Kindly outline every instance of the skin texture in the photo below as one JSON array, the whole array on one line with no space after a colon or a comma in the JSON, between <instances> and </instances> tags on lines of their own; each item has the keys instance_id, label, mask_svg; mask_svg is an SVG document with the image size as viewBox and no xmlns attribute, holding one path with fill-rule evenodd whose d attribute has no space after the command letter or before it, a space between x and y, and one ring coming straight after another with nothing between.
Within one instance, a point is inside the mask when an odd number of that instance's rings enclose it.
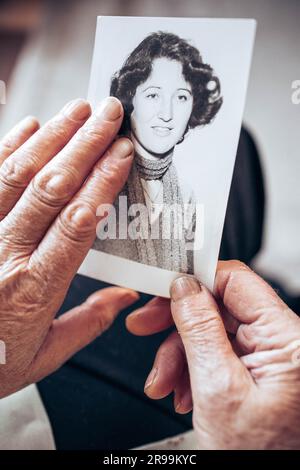
<instances>
[{"instance_id":1,"label":"skin texture","mask_svg":"<svg viewBox=\"0 0 300 470\"><path fill-rule=\"evenodd\" d=\"M145 393L150 397L156 399L163 397L174 391L176 412L185 413L193 409L193 421L200 448L207 449L300 449L300 319L282 301L270 286L245 265L237 261L219 262L213 295L193 278L184 276L175 280L171 287L171 303L165 299L156 298L143 308L138 310L127 317L127 328L135 334L144 335L161 331L175 324L177 328L160 347L145 386Z\"/></svg>"},{"instance_id":2,"label":"skin texture","mask_svg":"<svg viewBox=\"0 0 300 470\"><path fill-rule=\"evenodd\" d=\"M73 354L90 342L110 326L119 311L136 301L139 295L131 290L120 288L108 288L92 294L84 303L55 320L55 315L62 303L72 279L94 241L97 221L96 208L103 203L112 203L126 181L133 158L133 147L131 142L124 138L114 141L123 117L122 106L116 98L107 98L92 115L89 104L82 100L74 100L40 129L38 123L34 118L28 117L12 130L0 143L0 310L1 340L5 343L6 363L0 365L0 398L10 394L31 383L39 380L56 369Z\"/></svg>"},{"instance_id":3,"label":"skin texture","mask_svg":"<svg viewBox=\"0 0 300 470\"><path fill-rule=\"evenodd\" d=\"M153 61L152 71L148 79L143 83L137 87L133 102L134 109L131 115L131 128L134 135L140 144L148 151L153 154L158 155L164 154L174 148L184 134L191 115L193 104L193 100L191 86L185 79L182 73L182 63L165 58L160 58Z\"/></svg>"}]
</instances>

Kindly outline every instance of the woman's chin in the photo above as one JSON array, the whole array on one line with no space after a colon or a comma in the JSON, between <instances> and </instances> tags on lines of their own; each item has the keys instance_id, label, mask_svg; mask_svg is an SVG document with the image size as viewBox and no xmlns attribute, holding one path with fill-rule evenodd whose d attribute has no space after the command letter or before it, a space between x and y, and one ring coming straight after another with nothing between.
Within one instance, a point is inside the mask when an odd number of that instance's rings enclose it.
<instances>
[{"instance_id":1,"label":"woman's chin","mask_svg":"<svg viewBox=\"0 0 300 470\"><path fill-rule=\"evenodd\" d=\"M163 156L167 153L171 151L174 147L175 146L167 145L163 145L165 146L159 145L155 146L151 145L153 146L146 148L151 154L158 156Z\"/></svg>"}]
</instances>

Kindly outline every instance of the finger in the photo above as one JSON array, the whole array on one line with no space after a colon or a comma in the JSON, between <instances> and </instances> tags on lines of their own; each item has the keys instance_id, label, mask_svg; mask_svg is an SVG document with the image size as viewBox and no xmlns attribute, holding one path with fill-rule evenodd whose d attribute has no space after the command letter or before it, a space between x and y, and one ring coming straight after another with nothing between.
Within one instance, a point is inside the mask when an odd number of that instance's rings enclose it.
<instances>
[{"instance_id":1,"label":"finger","mask_svg":"<svg viewBox=\"0 0 300 470\"><path fill-rule=\"evenodd\" d=\"M22 120L12 129L9 132L0 142L0 168L5 159L7 158L22 145L37 131L39 127L39 123L35 118L31 116L27 116Z\"/></svg>"},{"instance_id":2,"label":"finger","mask_svg":"<svg viewBox=\"0 0 300 470\"><path fill-rule=\"evenodd\" d=\"M237 330L236 341L243 353L246 354L258 351L270 350L287 346L292 341L297 341L300 336L300 323L299 319L292 311L283 309L282 312L266 312L266 314L261 316L254 322L250 324L241 324Z\"/></svg>"},{"instance_id":3,"label":"finger","mask_svg":"<svg viewBox=\"0 0 300 470\"><path fill-rule=\"evenodd\" d=\"M123 288L111 287L94 293L80 306L75 308L54 320L51 328L46 339L34 360L31 367L31 380L37 381L56 370L58 368L74 354L94 340L98 336L108 329L120 311L137 301L139 296L136 292Z\"/></svg>"},{"instance_id":4,"label":"finger","mask_svg":"<svg viewBox=\"0 0 300 470\"><path fill-rule=\"evenodd\" d=\"M170 308L170 300L165 298L155 297L144 306L131 313L126 319L126 328L132 333L139 336L151 335L165 330L174 324Z\"/></svg>"},{"instance_id":5,"label":"finger","mask_svg":"<svg viewBox=\"0 0 300 470\"><path fill-rule=\"evenodd\" d=\"M286 306L271 287L261 278L257 275L248 267L244 264L238 261L220 261L218 264L214 290L217 298L221 299L228 312L237 320L241 323L252 323L262 316L281 312Z\"/></svg>"},{"instance_id":6,"label":"finger","mask_svg":"<svg viewBox=\"0 0 300 470\"><path fill-rule=\"evenodd\" d=\"M237 320L236 342L243 353L250 353L255 351L271 349L282 347L291 341L299 339L299 322L298 318L284 303L267 283L242 263L235 261L228 262L219 262L215 284L216 295L220 298L229 314Z\"/></svg>"},{"instance_id":7,"label":"finger","mask_svg":"<svg viewBox=\"0 0 300 470\"><path fill-rule=\"evenodd\" d=\"M283 348L271 350L261 351L256 352L240 357L245 366L250 369L254 369L262 367L270 364L287 363L291 364L295 363L300 364L300 340L291 342L288 346Z\"/></svg>"},{"instance_id":8,"label":"finger","mask_svg":"<svg viewBox=\"0 0 300 470\"><path fill-rule=\"evenodd\" d=\"M219 262L215 284L216 295L221 299L225 307L231 316L235 318L239 323L236 334L236 342L240 349L245 353L283 347L290 342L299 338L299 319L286 305L269 285L246 266L238 261L230 261L228 262Z\"/></svg>"},{"instance_id":9,"label":"finger","mask_svg":"<svg viewBox=\"0 0 300 470\"><path fill-rule=\"evenodd\" d=\"M58 216L37 248L32 255L29 264L39 275L51 280L49 288L55 292L58 300L58 291L63 294L69 283L78 269L92 245L96 237L97 219L97 209L108 205L112 208L116 197L126 182L133 160L133 145L127 138L121 138L113 144L103 157L96 165L84 184L68 205Z\"/></svg>"},{"instance_id":10,"label":"finger","mask_svg":"<svg viewBox=\"0 0 300 470\"><path fill-rule=\"evenodd\" d=\"M77 133L58 155L41 170L31 182L21 198L3 222L0 233L5 240L13 233L15 238L19 233L17 241L18 245L24 244L28 247L32 247L38 243L51 223L62 209L79 189L95 164L115 137L121 124L122 108L121 104L116 98L108 98L102 103L95 113Z\"/></svg>"},{"instance_id":11,"label":"finger","mask_svg":"<svg viewBox=\"0 0 300 470\"><path fill-rule=\"evenodd\" d=\"M171 309L175 324L183 342L188 362L192 387L196 391L198 390L211 392L214 388L218 388L226 383L230 383L233 371L242 371L243 367L233 351L214 298L206 288L198 283L195 278L188 276L183 276L176 279L171 286Z\"/></svg>"},{"instance_id":12,"label":"finger","mask_svg":"<svg viewBox=\"0 0 300 470\"><path fill-rule=\"evenodd\" d=\"M32 179L48 161L62 149L90 115L91 109L89 104L85 100L78 99L69 103L53 118L47 123L5 160L0 169L0 221L6 216L20 198Z\"/></svg>"},{"instance_id":13,"label":"finger","mask_svg":"<svg viewBox=\"0 0 300 470\"><path fill-rule=\"evenodd\" d=\"M150 372L146 381L144 390L147 396L153 399L158 399L163 398L170 394L174 389L179 379L186 364L185 356L182 343L180 337L175 330L162 344L158 350L155 359L151 372Z\"/></svg>"},{"instance_id":14,"label":"finger","mask_svg":"<svg viewBox=\"0 0 300 470\"><path fill-rule=\"evenodd\" d=\"M192 397L190 382L188 367L186 366L183 371L182 375L176 386L174 393L174 407L176 412L180 414L186 414L190 412L193 408L193 404Z\"/></svg>"},{"instance_id":15,"label":"finger","mask_svg":"<svg viewBox=\"0 0 300 470\"><path fill-rule=\"evenodd\" d=\"M279 349L260 351L241 357L241 361L250 371L257 384L264 382L272 377L275 375L277 384L284 383L285 385L287 380L293 383L299 379L300 359L300 340L298 339ZM281 382L278 378L284 372L284 382Z\"/></svg>"}]
</instances>

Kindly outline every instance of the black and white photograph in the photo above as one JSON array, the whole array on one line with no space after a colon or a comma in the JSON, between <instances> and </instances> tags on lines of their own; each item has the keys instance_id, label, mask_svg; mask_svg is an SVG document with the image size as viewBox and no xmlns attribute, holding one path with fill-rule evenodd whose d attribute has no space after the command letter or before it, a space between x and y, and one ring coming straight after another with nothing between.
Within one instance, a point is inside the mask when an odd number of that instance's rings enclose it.
<instances>
[{"instance_id":1,"label":"black and white photograph","mask_svg":"<svg viewBox=\"0 0 300 470\"><path fill-rule=\"evenodd\" d=\"M135 148L134 160L128 180L113 206L98 207L99 224L93 248L80 269L81 273L153 294L168 296L168 284L176 273L196 274L207 286L212 286L238 138L255 30L255 22L251 20L215 20L207 19L98 17L98 21L88 100L95 105L105 94L120 99L124 109L124 118L119 134L130 138ZM109 256L116 269L112 278L106 262ZM117 38L121 35L123 40L121 45ZM160 274L160 280L157 286L158 269ZM146 272L148 281L144 283Z\"/></svg>"}]
</instances>

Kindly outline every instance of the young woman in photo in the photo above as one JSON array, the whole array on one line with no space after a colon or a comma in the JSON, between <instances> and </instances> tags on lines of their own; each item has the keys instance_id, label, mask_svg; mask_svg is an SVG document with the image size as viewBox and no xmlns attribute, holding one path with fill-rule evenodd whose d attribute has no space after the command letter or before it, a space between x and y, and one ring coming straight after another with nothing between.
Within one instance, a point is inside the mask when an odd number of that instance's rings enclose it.
<instances>
[{"instance_id":1,"label":"young woman in photo","mask_svg":"<svg viewBox=\"0 0 300 470\"><path fill-rule=\"evenodd\" d=\"M196 201L193 192L185 182L181 180L173 162L175 148L182 142L190 129L209 124L216 115L222 104L219 79L215 75L210 65L204 63L198 50L183 39L173 33L155 32L146 37L129 56L119 71L115 73L112 79L110 94L118 98L122 102L125 113L121 133L130 136L135 146L135 160L126 186L121 194L127 196L127 205L131 212L132 217L145 208L140 218L137 237L129 231L127 239L118 239L118 229L116 240L97 238L93 248L149 265L173 271L193 273L193 240L196 222L195 205Z\"/></svg>"}]
</instances>

